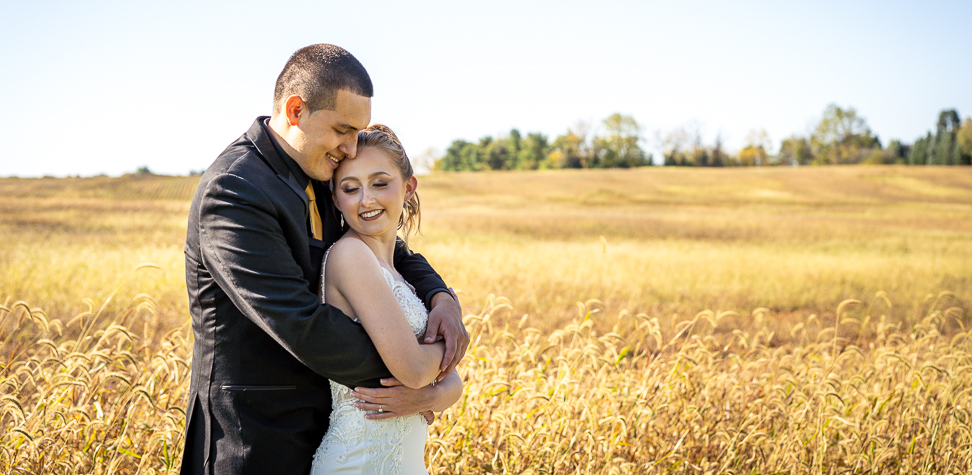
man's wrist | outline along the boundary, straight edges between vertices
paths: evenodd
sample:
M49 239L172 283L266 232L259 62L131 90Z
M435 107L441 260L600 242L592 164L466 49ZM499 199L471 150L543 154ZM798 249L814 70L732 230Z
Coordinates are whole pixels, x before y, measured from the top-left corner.
M443 298L447 298L449 303L458 304L454 296L446 289L436 289L430 299L430 307L434 308L443 302Z

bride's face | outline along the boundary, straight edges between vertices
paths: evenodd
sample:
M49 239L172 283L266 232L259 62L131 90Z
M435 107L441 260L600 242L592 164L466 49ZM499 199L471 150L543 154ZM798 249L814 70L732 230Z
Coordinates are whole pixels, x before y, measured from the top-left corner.
M354 159L342 161L334 176L334 202L351 228L361 235L393 237L397 234L398 223L403 211L404 202L412 196L417 184L415 177L404 180L398 168L385 153L375 147L368 147L358 150L357 155Z

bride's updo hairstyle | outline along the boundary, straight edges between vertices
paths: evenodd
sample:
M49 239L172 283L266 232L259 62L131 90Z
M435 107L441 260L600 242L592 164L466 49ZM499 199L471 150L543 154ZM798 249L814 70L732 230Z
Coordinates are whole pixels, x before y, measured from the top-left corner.
M414 174L411 163L402 145L395 133L388 127L382 124L373 124L358 132L357 143L357 149L359 150L369 147L375 148L383 152L396 167L400 171L403 181L408 181ZM420 225L421 221L419 197L416 190L404 204L403 212L399 220L398 228L403 230L403 239L407 242L409 236L414 232L420 232Z

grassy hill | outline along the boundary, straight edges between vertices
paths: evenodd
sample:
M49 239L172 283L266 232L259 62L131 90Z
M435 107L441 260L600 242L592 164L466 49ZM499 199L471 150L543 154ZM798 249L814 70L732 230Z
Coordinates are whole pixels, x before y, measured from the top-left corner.
M967 305L972 299L972 170L952 167L832 167L826 168L660 169L438 174L419 178L423 210L423 235L412 238L412 247L425 255L454 287L462 289L467 310L479 309L489 294L509 296L517 314L528 313L540 326L544 320L554 327L575 315L575 302L599 298L609 310L690 316L704 309L750 311L757 307L804 315L832 311L843 298L870 298L883 289L904 309L928 295L951 290ZM26 300L54 311L76 313L83 298L102 299L120 283L131 294L147 292L159 298L161 314L174 324L186 318L181 254L187 210L199 177L130 176L119 178L50 179L0 179L0 262L6 267L0 281L3 297ZM128 289L130 270L147 261L161 266L160 271L141 271L142 289Z
M972 169L959 167L835 167L831 168L660 169L438 174L420 178L424 234L410 241L460 293L473 342L459 370L466 380L464 398L431 426L426 458L434 473L892 473L967 473L971 468L972 344L968 332L972 301ZM119 178L0 179L0 424L11 429L0 434L0 473L173 473L178 469L191 353L182 253L189 202L199 177L128 176Z

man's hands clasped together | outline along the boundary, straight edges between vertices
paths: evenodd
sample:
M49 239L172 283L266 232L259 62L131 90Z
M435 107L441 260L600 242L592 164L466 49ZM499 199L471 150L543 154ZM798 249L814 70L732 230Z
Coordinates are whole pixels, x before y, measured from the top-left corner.
M356 387L352 395L359 400L356 407L372 412L365 415L369 419L384 419L419 413L425 415L427 422L431 423L431 411L440 412L456 401L461 394L462 383L455 369L464 356L469 343L469 336L462 322L462 312L456 295L450 287L449 293L441 292L433 296L424 343L429 344L442 339L445 343L445 352L440 367L440 373L433 384L419 389L412 389L402 385L396 378L388 378L381 381L383 388Z
M469 343L469 336L463 324L461 307L454 291L450 288L448 293L440 292L433 296L432 303L433 307L429 314L427 328L424 340L424 344L430 344L440 339L445 339L445 352L440 368L440 374L436 378L436 382L440 382L455 369L465 354Z

